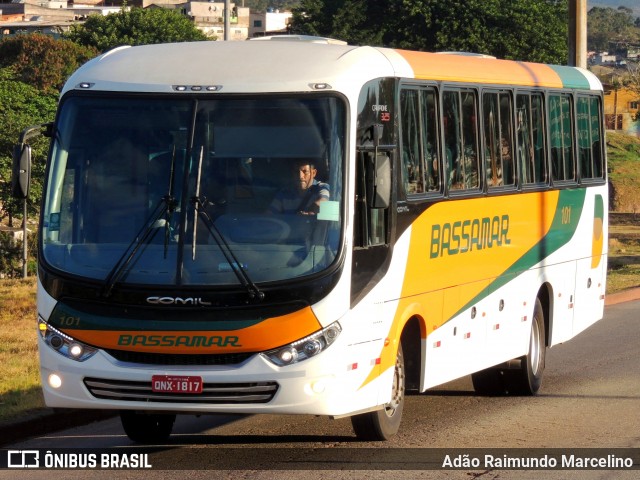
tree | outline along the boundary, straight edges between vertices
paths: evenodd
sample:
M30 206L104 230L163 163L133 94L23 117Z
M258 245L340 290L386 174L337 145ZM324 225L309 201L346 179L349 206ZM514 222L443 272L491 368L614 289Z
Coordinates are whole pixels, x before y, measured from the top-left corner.
M18 141L20 133L26 127L54 120L58 92L68 77L75 69L98 53L95 49L81 46L67 40L57 40L52 37L39 34L30 34L4 38L0 43L0 129L0 219L7 217L9 226L13 227L15 217L23 217L23 201L18 201L11 196L12 154L14 144ZM45 168L45 160L48 144L47 139L41 138L31 142L33 154L32 175L29 197L27 201L27 216L38 215ZM16 274L15 267L20 264L21 246L15 245L10 237L0 238L0 253L4 259L0 263L0 272L11 274ZM22 218L23 224L28 219Z
M611 41L617 41L625 43L638 41L640 38L640 32L634 24L633 13L630 9L623 7L617 8L619 9L594 7L589 10L587 20L588 24L587 39L588 49L598 51L607 51Z
M244 0L242 3L244 6L251 9L251 12L266 12L268 7L271 7L275 9L279 9L281 11L289 10L298 6L300 2L299 0ZM236 6L239 2L236 0Z
M292 28L295 32L339 38L353 44L367 44L428 51L460 50L494 55L500 58L535 61L549 63L566 63L568 56L567 36L568 32L568 0L337 0L302 0L299 7L294 10Z
M268 0L247 0L244 2L245 6L251 9L251 12L265 12L270 5Z
M12 68L0 68L0 123L2 127L0 134L0 217L8 216L10 227L16 214L22 216L22 204L11 197L11 190L12 154L13 146L18 140L20 133L25 127L54 120L57 101L57 95L51 92L46 93L16 79L16 75ZM37 214L41 197L45 166L45 161L48 143L47 139L41 138L31 142L33 152L32 179L28 203L28 214Z
M208 40L208 36L194 26L192 21L177 11L160 8L143 9L134 7L129 10L124 9L118 13L113 13L105 16L99 15L90 15L84 24L73 25L65 37L81 45L92 46L102 53L118 46L127 45L135 45Z
M336 0L302 0L300 6L292 10L293 15L291 26L292 33L319 36L330 36L333 31L333 19L340 5L344 1Z
M628 67L628 74L625 81L625 87L632 92L637 95L640 101L640 63L629 63ZM640 120L640 114L636 112L636 121Z
M32 85L40 90L60 89L68 77L81 65L98 54L97 50L91 47L84 47L68 40L59 40L47 35L39 34L26 34L3 38L0 42L0 67L12 67L17 80Z
M13 217L22 215L22 203L14 200L11 196L12 151L21 131L28 126L52 121L55 116L58 92L73 71L98 53L95 49L78 45L68 40L62 40L39 34L27 34L4 38L0 43L0 123L2 127L0 133L0 218L8 217L9 224L13 226ZM39 139L32 143L35 162L32 169L32 180L28 205L30 214L38 213L44 173L44 160L48 143L45 139Z

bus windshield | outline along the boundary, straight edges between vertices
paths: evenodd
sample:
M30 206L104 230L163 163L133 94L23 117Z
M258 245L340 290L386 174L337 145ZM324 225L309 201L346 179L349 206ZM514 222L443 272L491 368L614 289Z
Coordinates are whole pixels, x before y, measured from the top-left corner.
M336 96L292 97L268 96L199 98L191 96L173 98L89 96L85 95L64 99L58 116L45 194L41 252L46 265L77 276L112 283L168 285L234 285L240 280L239 273L249 277L251 282L268 282L292 279L322 271L335 260L342 235L343 172L346 112L344 102Z

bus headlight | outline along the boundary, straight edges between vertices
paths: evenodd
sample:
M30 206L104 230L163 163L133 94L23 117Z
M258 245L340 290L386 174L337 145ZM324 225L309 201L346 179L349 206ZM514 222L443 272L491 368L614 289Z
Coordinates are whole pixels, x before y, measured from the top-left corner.
M341 326L337 321L326 328L300 340L273 350L262 353L263 356L276 365L280 366L284 366L296 363L302 361L319 354L331 345L337 338L341 332Z
M94 355L98 350L74 339L68 335L58 330L51 326L43 319L39 317L38 330L41 336L47 345L60 354L68 358L81 362L86 360Z

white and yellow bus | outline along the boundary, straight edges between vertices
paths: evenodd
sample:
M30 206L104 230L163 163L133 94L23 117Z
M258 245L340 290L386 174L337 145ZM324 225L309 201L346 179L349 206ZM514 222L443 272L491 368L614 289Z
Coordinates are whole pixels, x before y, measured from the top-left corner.
M62 91L57 117L46 129L52 139L46 176L39 239L38 330L42 382L46 404L53 407L120 410L125 432L136 442L153 442L170 435L176 413L309 414L351 418L356 435L363 439L386 439L398 431L406 390L421 391L470 374L479 394L536 394L541 384L546 348L567 341L603 316L606 272L607 192L601 85L590 72L574 68L499 60L477 55L423 53L347 45L325 39L277 39L259 41L186 43L117 48L89 62L73 74ZM272 211L273 200L297 182L299 162L309 165L325 194L313 212ZM16 152L15 194L22 195L28 184L30 150L24 141Z

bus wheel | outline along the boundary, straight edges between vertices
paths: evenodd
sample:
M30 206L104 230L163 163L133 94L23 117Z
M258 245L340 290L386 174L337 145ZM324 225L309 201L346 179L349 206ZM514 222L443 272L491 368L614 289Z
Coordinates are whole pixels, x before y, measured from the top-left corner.
M521 357L521 365L513 381L511 392L517 395L535 395L541 386L542 378L545 366L545 359L546 351L544 311L539 300L536 300L533 317L529 349L527 355Z
M502 395L506 394L503 376L503 371L500 369L494 368L490 368L472 374L471 377L474 389L478 394L482 395L493 396Z
M166 441L171 434L174 422L176 418L176 414L147 414L130 411L121 411L120 416L122 425L127 436L134 442L144 444L158 443Z
M519 358L519 367L515 369L496 367L489 368L472 374L472 381L475 391L481 395L497 396L504 395L533 395L540 389L545 363L545 356L546 350L544 314L540 301L536 299L532 322L529 349L527 354Z
M405 396L405 375L403 354L401 344L398 349L392 385L391 398L390 402L385 405L383 409L358 415L351 416L352 425L356 435L360 440L369 441L379 441L386 440L396 434L400 426Z

